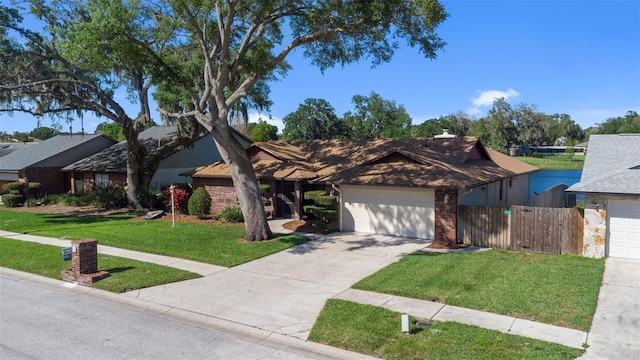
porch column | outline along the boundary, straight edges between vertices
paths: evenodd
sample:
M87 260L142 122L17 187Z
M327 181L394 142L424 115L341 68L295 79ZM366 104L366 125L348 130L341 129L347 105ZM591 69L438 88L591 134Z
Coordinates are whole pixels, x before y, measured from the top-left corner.
M436 189L435 194L435 243L451 247L455 246L457 241L457 213L458 193L457 189Z
M293 216L295 220L301 220L302 218L301 214L302 202L302 192L301 187L302 189L301 182L297 179L294 183L295 198L294 201L294 212Z

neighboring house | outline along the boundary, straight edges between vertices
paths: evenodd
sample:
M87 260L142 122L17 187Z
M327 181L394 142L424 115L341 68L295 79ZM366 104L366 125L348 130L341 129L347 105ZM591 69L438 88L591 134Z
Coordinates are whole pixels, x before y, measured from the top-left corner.
M75 179L70 186L73 193L90 192L95 185L118 185L122 186L126 185L127 141L122 141L100 152L71 164L62 169L70 174L69 178ZM222 160L212 137L208 134L204 134L191 146L184 149L177 149L160 161L158 168L152 178L150 185L151 189L157 189L177 183L191 183L191 178L182 176L179 174L195 167ZM155 126L139 133L138 138L140 142L146 149L148 153L146 161L159 152L162 147L177 136L177 130L175 126ZM236 131L232 130L239 142L246 147L251 141Z
M58 135L44 141L20 147L14 151L0 158L0 183L22 181L37 182L41 184L40 192L44 194L56 194L66 192L70 190L69 174L62 172L62 168L78 160L96 153L114 144L115 141L103 135Z
M528 200L529 174L537 168L484 147L477 138L438 137L431 139L322 140L300 141L296 142L278 141L254 143L247 149L260 182L271 186L273 194L267 202L272 205L266 208L277 217L301 219L302 215L303 195L305 191L321 189L340 195L340 230L431 239L441 242L456 243L457 205L507 206ZM226 163L218 163L198 168L188 173L194 180L194 187L204 186L212 197L212 212L217 213L230 204L236 204L236 197Z
M566 191L585 195L585 215L584 256L601 257L605 256L634 259L640 259L640 134L621 134L619 135L591 135L589 139L589 149L587 153L580 182L571 186Z

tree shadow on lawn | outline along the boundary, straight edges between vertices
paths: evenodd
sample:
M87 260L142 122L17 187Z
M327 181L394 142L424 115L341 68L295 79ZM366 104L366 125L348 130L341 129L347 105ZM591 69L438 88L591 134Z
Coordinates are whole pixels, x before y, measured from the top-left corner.
M132 266L128 266L126 267L117 267L106 269L102 269L102 271L105 271L110 273L111 274L119 273L127 271L136 269L137 268Z

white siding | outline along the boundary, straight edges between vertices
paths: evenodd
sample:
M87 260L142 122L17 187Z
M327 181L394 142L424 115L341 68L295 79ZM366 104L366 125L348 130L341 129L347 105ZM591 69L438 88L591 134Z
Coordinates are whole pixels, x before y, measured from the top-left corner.
M636 259L640 260L640 201L636 200L609 200L607 209L609 233L608 250L608 256L612 257L632 259Z
M342 231L350 231L429 239L434 239L434 221L435 217L434 208L434 189L421 189L373 186L350 186L344 185L340 187L342 195L341 205L342 225Z

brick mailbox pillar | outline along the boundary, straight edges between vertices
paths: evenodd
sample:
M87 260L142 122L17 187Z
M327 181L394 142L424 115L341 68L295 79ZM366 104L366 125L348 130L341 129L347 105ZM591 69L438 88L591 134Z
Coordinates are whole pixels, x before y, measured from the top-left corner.
M71 242L72 246L71 261L73 266L69 269L66 269L61 272L61 277L63 281L72 282L89 286L98 281L110 275L105 271L98 271L97 248L97 239L86 239L84 240L75 240Z

